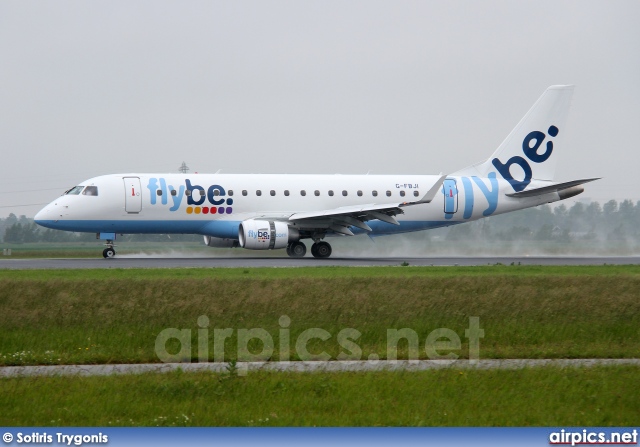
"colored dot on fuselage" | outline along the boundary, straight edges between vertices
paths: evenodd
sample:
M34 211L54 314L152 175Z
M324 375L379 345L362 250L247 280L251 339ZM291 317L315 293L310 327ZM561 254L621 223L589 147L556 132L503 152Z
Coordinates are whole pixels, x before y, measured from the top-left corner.
M186 210L187 214L192 214L193 212L193 208L191 207L187 207Z
M195 214L200 214L201 211L200 207L195 207Z
M209 212L209 208L207 207L203 207L202 209L202 213L204 214L208 214Z
M225 210L225 208L223 207L218 207L218 211L220 214L224 214Z

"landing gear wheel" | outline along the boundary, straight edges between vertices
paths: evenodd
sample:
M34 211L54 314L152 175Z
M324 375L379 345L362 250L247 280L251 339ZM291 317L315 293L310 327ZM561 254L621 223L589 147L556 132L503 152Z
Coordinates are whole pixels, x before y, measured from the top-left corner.
M113 258L115 255L116 254L114 249L110 247L103 250L103 257L106 258Z
M319 241L321 242L314 243L311 249L312 255L317 258L326 258L330 257L332 253L332 249L329 243L323 241Z
M297 258L301 258L305 256L307 250L305 244L301 242L297 241L299 242L294 242L288 245L287 248L287 253L290 257Z

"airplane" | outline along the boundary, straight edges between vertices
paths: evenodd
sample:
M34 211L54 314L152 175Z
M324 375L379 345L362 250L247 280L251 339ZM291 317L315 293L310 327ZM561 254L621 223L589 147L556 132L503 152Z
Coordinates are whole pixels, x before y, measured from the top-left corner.
M583 184L599 179L591 178L558 183L553 181L559 146L574 89L573 85L557 85L548 88L506 138L489 159L447 175L312 175L196 174L146 174L138 173L105 175L89 179L68 190L37 213L34 221L43 227L76 232L92 232L105 242L104 258L113 258L116 235L148 233L171 234L200 234L208 247L240 247L251 250L285 249L289 257L300 258L306 255L305 239L311 242L311 254L317 258L328 258L333 252L327 239L334 236L351 236L364 233L372 237L439 228L566 199L583 193Z

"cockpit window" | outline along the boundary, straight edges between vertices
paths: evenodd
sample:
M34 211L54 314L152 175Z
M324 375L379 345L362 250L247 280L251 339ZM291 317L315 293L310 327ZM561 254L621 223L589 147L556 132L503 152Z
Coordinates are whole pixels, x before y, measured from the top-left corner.
M83 192L82 193L83 195L94 196L98 196L98 190L97 186L87 186Z
M79 195L84 188L84 186L75 186L66 192L65 195Z

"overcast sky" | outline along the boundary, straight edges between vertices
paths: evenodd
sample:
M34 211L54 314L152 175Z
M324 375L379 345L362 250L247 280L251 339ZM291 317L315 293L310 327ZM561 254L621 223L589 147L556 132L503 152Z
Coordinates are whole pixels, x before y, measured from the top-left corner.
M12 213L30 216L66 189L96 175L126 172L176 172L183 160L196 172L256 173L431 174L452 172L489 156L549 84L576 84L576 88L557 172L557 181L600 176L605 179L588 185L582 197L603 200L640 199L640 150L637 137L640 126L640 1L170 1L0 1L0 218Z

